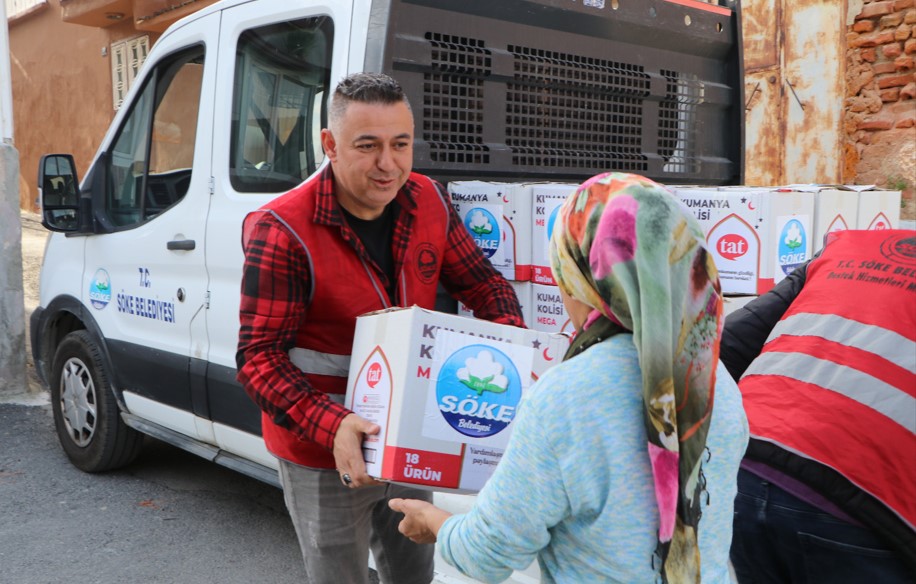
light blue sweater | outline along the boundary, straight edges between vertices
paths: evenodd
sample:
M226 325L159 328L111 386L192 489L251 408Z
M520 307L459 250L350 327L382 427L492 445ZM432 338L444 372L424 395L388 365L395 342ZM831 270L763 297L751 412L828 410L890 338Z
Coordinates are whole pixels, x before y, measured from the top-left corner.
M439 531L437 548L445 560L468 576L487 582L500 582L538 558L543 582L572 583L618 582L627 584L656 581L652 563L658 524L641 398L641 377L636 350L630 334L618 334L550 370L530 389L515 421L509 446L495 472L476 499L475 506L469 513L450 517ZM748 428L738 389L721 362L718 367L714 409L707 444L712 457L703 466L709 498L698 526L703 583L729 583L728 563L737 472L748 441Z

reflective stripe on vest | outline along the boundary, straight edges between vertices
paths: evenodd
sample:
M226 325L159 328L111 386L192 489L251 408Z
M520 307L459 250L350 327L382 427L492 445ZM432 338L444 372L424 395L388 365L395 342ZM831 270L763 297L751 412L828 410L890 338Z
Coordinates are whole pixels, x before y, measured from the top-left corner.
M912 432L916 426L916 400L899 389L859 370L807 355L772 351L759 355L745 375L780 375L805 383L809 383L830 390L854 400L882 414Z
M289 351L290 360L294 365L307 374L341 377L347 377L349 373L350 355L339 355L319 352L314 350L297 347Z
M805 336L815 336L876 354L908 371L916 371L916 351L911 340L892 331L879 327L865 324L839 316L826 314L799 313L782 320L776 325L767 339L767 343L782 335Z
M858 322L838 316L809 313L799 313L777 323L767 342L780 341L780 348L763 352L746 371L744 377L755 375L778 375L814 385L838 393L880 413L912 433L916 433L916 398L897 387L862 370L808 354L792 351L791 337L819 337L831 342L869 352L910 372L916 371L916 344L901 335L883 328Z

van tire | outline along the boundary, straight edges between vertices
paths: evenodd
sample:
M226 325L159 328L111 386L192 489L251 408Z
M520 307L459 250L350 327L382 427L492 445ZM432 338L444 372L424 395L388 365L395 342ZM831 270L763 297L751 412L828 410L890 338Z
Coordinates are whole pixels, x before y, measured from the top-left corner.
M123 467L136 459L142 445L143 435L124 424L110 381L110 376L104 366L101 350L86 331L78 330L67 335L58 347L53 360L50 386L52 411L59 440L67 456L75 466L86 472L99 472Z

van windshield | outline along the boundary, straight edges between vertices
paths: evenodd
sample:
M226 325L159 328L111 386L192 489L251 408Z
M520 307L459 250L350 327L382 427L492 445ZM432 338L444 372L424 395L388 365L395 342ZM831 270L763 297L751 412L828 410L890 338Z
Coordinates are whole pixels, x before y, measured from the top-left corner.
M281 192L296 186L316 170L323 158L320 142L320 131L324 124L326 100L330 78L333 25L329 17L317 17L280 23L246 31L239 37L235 75L229 176L233 187L240 192Z

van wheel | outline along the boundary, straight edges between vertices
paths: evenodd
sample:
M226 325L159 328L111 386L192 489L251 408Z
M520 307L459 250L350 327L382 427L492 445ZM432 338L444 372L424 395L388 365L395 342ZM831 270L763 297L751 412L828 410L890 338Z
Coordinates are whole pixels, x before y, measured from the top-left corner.
M99 348L86 331L79 330L68 334L59 345L54 357L50 383L52 407L56 430L63 449L72 463L85 472L98 472L118 468L130 463L139 453L142 443L143 435L129 427L122 421L119 410Z

